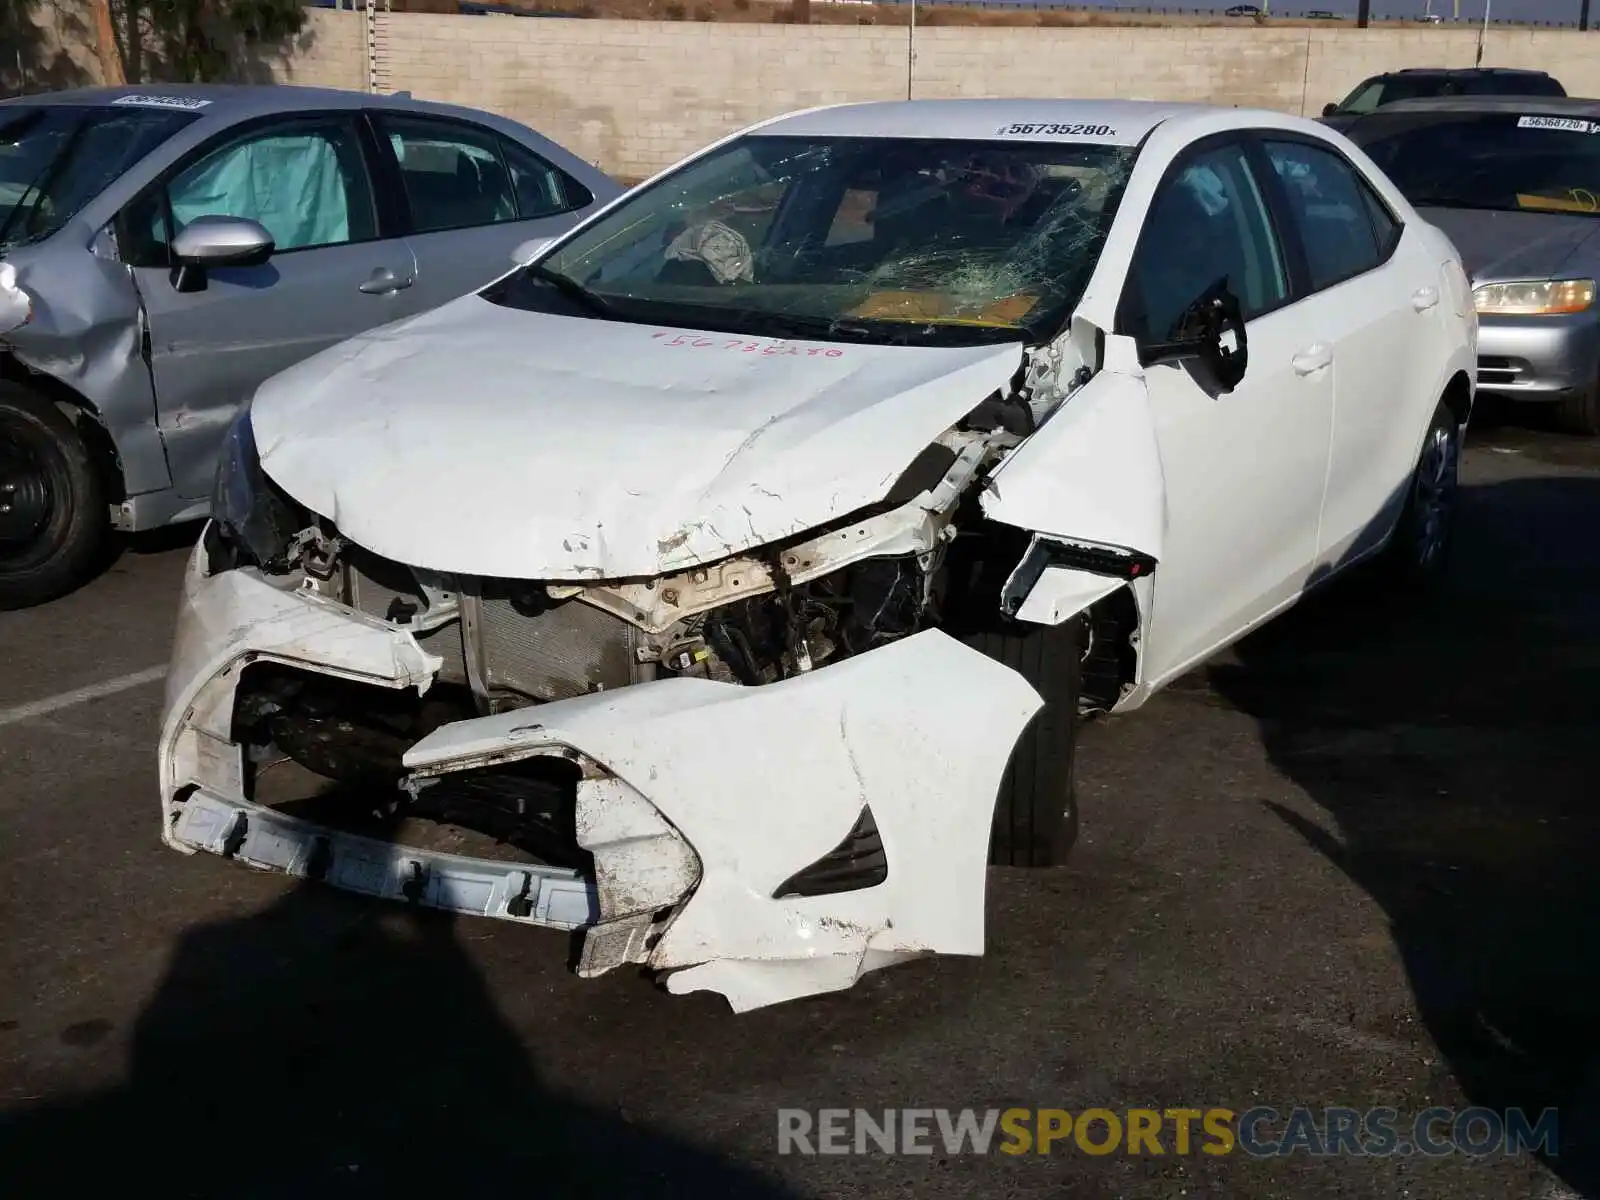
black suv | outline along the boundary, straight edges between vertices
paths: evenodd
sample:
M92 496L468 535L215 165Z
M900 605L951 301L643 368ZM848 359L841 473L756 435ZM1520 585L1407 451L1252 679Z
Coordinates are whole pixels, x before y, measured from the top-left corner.
M1359 117L1398 100L1458 95L1491 95L1566 96L1566 91L1557 80L1544 71L1490 67L1486 68L1412 68L1370 77L1357 86L1342 101L1324 106L1322 121L1338 129L1346 127Z

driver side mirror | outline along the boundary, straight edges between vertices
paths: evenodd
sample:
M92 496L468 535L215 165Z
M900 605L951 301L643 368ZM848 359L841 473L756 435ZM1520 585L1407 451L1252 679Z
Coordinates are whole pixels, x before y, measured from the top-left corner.
M194 218L174 239L172 245L172 284L179 293L205 290L207 269L230 266L257 266L267 263L276 248L273 237L260 223L246 218L220 215L207 215Z
M1322 114L1323 117L1329 117L1337 114L1338 110L1338 103L1329 102L1323 107Z
M1141 345L1140 361L1145 367L1163 362L1193 362L1204 385L1219 393L1231 392L1243 380L1248 364L1248 340L1240 302L1228 287L1226 277L1220 279L1186 308L1179 320L1174 341Z

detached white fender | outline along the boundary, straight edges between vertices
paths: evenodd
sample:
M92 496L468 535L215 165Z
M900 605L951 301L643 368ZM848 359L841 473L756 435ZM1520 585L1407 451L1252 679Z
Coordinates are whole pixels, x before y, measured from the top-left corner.
M981 502L983 511L992 520L1058 538L1135 551L1160 561L1167 521L1164 476L1154 417L1145 382L1129 338L1106 338L1107 365L1078 391L996 470Z
M1120 588L1149 576L1161 559L1167 525L1166 491L1160 449L1147 387L1130 338L1106 337L1106 366L1077 392L995 472L980 505L990 519L1035 533L1033 544L1001 593L1006 611L1019 620L1048 624L1064 622Z
M579 787L579 837L594 854L602 911L590 938L615 934L587 975L630 960L667 972L671 992L717 991L739 1012L800 996L848 988L865 972L924 953L982 954L987 849L998 788L1013 745L1043 701L1021 676L936 630L929 630L804 675L755 688L694 679L668 679L448 725L414 745L405 765L428 775L542 754L576 751L609 774ZM822 895L787 895L783 884L845 843L868 813L881 839L888 874L874 886ZM674 879L690 880L693 872L672 851L672 830L699 858L699 881L664 927L645 935Z

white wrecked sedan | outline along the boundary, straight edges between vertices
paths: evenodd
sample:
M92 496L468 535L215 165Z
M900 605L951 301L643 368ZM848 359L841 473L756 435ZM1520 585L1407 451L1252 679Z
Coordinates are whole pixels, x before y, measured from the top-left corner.
M1472 405L1476 319L1456 253L1354 146L1323 125L1275 113L1135 103L954 101L847 106L785 116L723 140L614 203L481 292L338 345L269 380L230 434L211 521L186 575L159 754L166 843L423 906L583 932L579 974L644 963L678 993L710 988L740 1010L850 986L862 973L918 954L983 952L985 864L1057 864L1074 841L1073 731L1086 714L1135 709L1169 681L1354 563L1377 556L1402 586L1434 578L1450 541L1459 443ZM326 786L286 798L273 788L284 771Z

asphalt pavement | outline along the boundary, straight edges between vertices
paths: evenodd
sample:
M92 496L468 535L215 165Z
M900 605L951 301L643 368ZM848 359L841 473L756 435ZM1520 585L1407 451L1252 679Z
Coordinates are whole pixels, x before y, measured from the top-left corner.
M1429 605L1398 608L1360 581L1330 588L1131 715L1090 726L1081 748L1082 842L1064 869L991 872L985 957L920 961L873 974L849 992L735 1016L712 994L674 997L633 971L576 979L565 935L408 911L163 849L157 834L155 730L185 537L140 540L84 591L41 609L0 615L0 1195L59 1196L105 1185L168 1196L834 1196L1559 1198L1600 1194L1600 1154L1585 1147L1586 1111L1600 1111L1600 875L1591 866L1600 824L1600 448L1516 423L1485 421L1470 439L1459 549L1447 588ZM1337 1156L1084 1153L1068 1139L1047 1155L779 1155L778 1109L1227 1107L1559 1108L1557 1155Z

